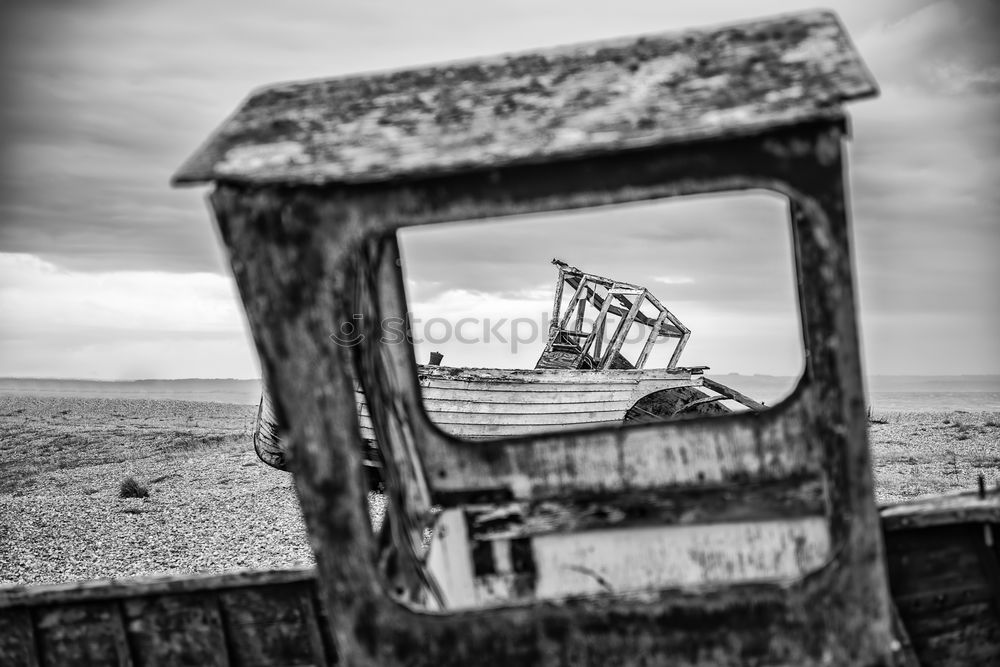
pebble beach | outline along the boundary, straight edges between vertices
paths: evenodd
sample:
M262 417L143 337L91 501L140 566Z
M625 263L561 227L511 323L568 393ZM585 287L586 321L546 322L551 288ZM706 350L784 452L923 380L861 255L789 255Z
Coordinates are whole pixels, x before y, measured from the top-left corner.
M290 476L260 463L250 441L256 406L175 401L33 397L0 395L0 585L65 583L84 580L226 572L235 570L309 567L314 562ZM1000 413L992 412L874 412L869 430L878 503L889 503L941 492L975 489L981 474L989 486L1000 484ZM149 492L146 498L119 498L121 482L131 476Z

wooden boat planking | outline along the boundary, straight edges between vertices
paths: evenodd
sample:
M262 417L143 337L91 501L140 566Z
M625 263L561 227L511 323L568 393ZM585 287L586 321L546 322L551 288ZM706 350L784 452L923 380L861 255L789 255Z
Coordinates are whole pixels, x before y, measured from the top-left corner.
M520 435L535 432L622 423L628 410L646 395L666 389L701 386L701 379L686 370L611 370L605 371L480 369L421 366L418 371L424 407L430 419L448 434L471 440ZM358 399L361 430L364 438L375 438L363 393L358 391Z
M336 653L313 569L303 569L89 582L57 586L3 587L0 591L0 666L9 667L196 664L239 667L336 664ZM984 493L965 493L918 499L880 508L893 601L901 622L896 625L899 666L950 667L996 664L1000 659L1000 551L997 540L987 543L986 534L1000 535L1000 488Z

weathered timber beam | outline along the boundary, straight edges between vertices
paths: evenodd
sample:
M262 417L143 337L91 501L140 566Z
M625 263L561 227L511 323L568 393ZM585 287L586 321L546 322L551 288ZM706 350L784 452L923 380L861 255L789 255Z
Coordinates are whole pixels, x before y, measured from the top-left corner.
M551 339L551 333L557 328L557 324L560 320L560 315L561 303L565 281L565 269L560 265L558 276L556 281L553 305L549 326ZM553 260L555 263L557 260Z
M636 368L643 368L645 365L655 343L657 338L657 333L666 318L666 313L661 311L653 327L650 327L650 332L636 363Z
M880 512L882 526L885 531L892 531L936 526L963 522L1000 524L1000 488L986 493L982 497L976 492L964 492L940 495L882 507Z
M635 319L639 309L643 296L639 296L631 306L627 314L621 318L605 354L599 363L599 367L606 370L619 352ZM645 290L642 291L644 296Z
M761 411L766 409L765 405L754 400L735 390L709 378L705 377L702 382L704 386L724 396L729 399L734 400L755 411Z
M559 324L559 329L566 329L573 314L577 304L586 288L586 283L581 281L575 286L576 288L574 293ZM567 282L573 287L575 287L568 277Z
M666 337L679 338L688 330L677 321L674 326L661 322L658 327L657 321L640 312L636 316L636 321L657 331L660 336ZM605 298L591 290L590 297L596 308L602 309ZM609 308L609 312L620 317L627 315L628 310L612 304ZM572 287L577 287L581 284L579 278L567 275L566 282ZM661 312L667 311L666 320L675 319L661 304L658 308ZM652 299L652 295L647 292L647 298Z
M611 306L611 299L605 299L594 324L594 327L581 346L581 350L573 366L578 367L587 356L588 352L599 330L603 336L606 318ZM586 285L582 281L581 286Z
M284 586L315 581L315 570L311 568L296 569L264 570L219 574L190 574L153 577L141 577L119 580L99 580L41 586L17 586L5 587L0 598L0 609L22 606L38 606L64 604L81 604L99 601L137 598L156 595L186 595L231 589Z
M697 399L684 404L673 412L672 416L680 414L700 405L726 400L727 397L723 396L705 396L707 397Z
M690 331L687 331L682 335L675 348L668 362L667 367L669 369L675 369L680 356L683 351L690 336Z
M479 540L512 539L549 533L655 525L679 525L787 518L822 515L826 510L823 478L810 475L774 481L714 485L686 488L636 490L608 495L579 494L569 497L523 502L501 503L476 512L470 518L470 537ZM465 507L466 498L460 493L438 494L435 499L443 507Z

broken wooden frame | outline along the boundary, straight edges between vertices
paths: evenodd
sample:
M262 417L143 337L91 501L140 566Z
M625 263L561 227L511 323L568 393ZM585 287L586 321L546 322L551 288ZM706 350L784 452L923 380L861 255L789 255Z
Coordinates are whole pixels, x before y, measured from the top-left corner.
M673 371L691 333L653 294L643 287L584 272L555 258L559 273L556 283L554 302L547 342L536 368L562 368L608 370L614 368L644 368L655 343L661 338L677 338L677 343L665 368ZM648 327L650 332L634 365L620 354L629 333L636 323ZM604 349L606 334L605 328L609 314L617 316L619 320ZM588 305L597 312L588 332L584 330L585 313ZM562 307L563 294L567 286L573 291L563 314ZM657 313L652 318L640 309L647 304Z
M443 660L481 664L548 664L659 659L691 664L756 660L802 664L877 664L890 653L888 600L871 481L855 316L841 150L847 124L836 102L874 92L834 17L818 13L663 39L631 40L569 52L261 91L183 171L180 179L217 181L211 199L269 381L288 423L297 489L316 552L321 590L341 658L352 664L438 664ZM380 343L380 322L407 313L395 231L405 226L495 217L750 188L767 189L788 196L806 357L804 376L789 399L770 411L715 420L525 436L478 446L448 436L430 422L422 407L412 346ZM523 603L469 613L426 613L400 600L418 601L436 586L422 558L423 531L437 505L445 516L500 504L577 506L585 498L617 507L582 532L562 533L580 541L650 529L662 536L707 526L717 536L748 522L775 522L778 533L747 532L741 550L698 551L712 572L691 589L686 575L626 583L625 594L543 595L538 571ZM360 380L385 462L395 560L380 571L364 502L352 377ZM631 82L653 75L674 87L628 124ZM735 559L763 555L796 561L792 569L743 576ZM360 320L364 339L354 347L339 346L325 334ZM672 67L693 68L700 77L725 76L728 82L684 88ZM808 556L798 568L796 522L809 524ZM753 52L757 63L743 70L728 54ZM568 133L567 117L603 126ZM611 98L582 95L593 84ZM411 101L434 99L437 112ZM728 96L702 94L720 84ZM677 111L677 95L694 96ZM295 144L284 138L309 127Z
M829 655L842 664L873 664L889 651L888 603L872 489L854 309L841 154L844 126L840 115L830 116L756 136L579 160L544 169L545 180L530 166L453 177L395 184L287 188L220 183L211 197L267 372L289 422L296 483L317 556L322 592L341 655L382 664L419 654L427 665L443 659L472 660L488 645L496 663L557 661L570 646L596 664L633 646L650 655L694 656L774 654L778 643L800 664L820 664ZM323 334L360 312L368 340L377 341L377 322L407 312L394 230L404 224L498 215L654 197L759 187L789 196L806 359L803 377L790 398L770 411L721 419L521 438L475 447L445 435L428 420L422 408L412 350L408 345L363 344L350 348L335 345ZM822 566L804 577L781 585L746 583L692 591L680 588L652 591L640 599L601 596L445 615L418 613L390 597L377 568L362 490L351 367L363 385L386 461L386 477L394 508L392 528L400 559L394 588L412 592L422 584L421 536L431 505L458 508L478 500L532 502L599 491L607 495L643 488L678 499L688 487L705 489L698 505L710 506L708 496L728 499L700 520L725 519L726 508L746 506L748 482L782 484L799 478L795 494L819 483L830 548ZM712 453L682 465L680 451ZM655 518L669 526L669 513Z
M877 665L891 660L890 612L877 513L873 498L852 280L842 145L847 129L840 102L874 94L876 89L833 14L813 12L710 30L651 37L406 72L271 87L255 94L178 174L177 182L216 182L211 199L266 375L289 427L291 467L316 558L323 622L344 665L489 665L717 664ZM450 437L432 424L422 408L412 347L380 343L380 321L407 313L395 231L411 225L486 218L754 188L771 190L788 197L805 353L805 372L791 396L772 410L723 418L533 435L480 445ZM648 578L624 594L603 591L550 599L540 593L514 604L476 611L428 613L404 601L435 589L422 553L422 532L435 504L452 513L509 503L532 509L549 502L578 507L589 499L621 510L588 515L596 524L563 526L574 541L615 529L628 536L642 530L725 529L744 522L819 525L822 538L795 577L732 577L732 551L699 551L706 569L724 574L697 580ZM385 462L393 555L382 569L365 502L354 377L362 384ZM787 529L775 539L751 530L741 544L760 554L795 560L798 541ZM328 334L359 315L365 338L353 347L338 345Z

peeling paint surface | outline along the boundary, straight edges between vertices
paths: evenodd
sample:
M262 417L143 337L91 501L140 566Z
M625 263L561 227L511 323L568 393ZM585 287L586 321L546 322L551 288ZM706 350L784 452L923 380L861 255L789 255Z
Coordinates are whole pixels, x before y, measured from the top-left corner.
M789 583L817 569L830 559L831 544L828 520L823 516L684 525L648 526L547 533L520 541L504 537L482 540L471 537L462 510L444 510L429 550L428 569L444 592L448 611L551 600L584 595L636 593L683 587L701 588L752 582Z

